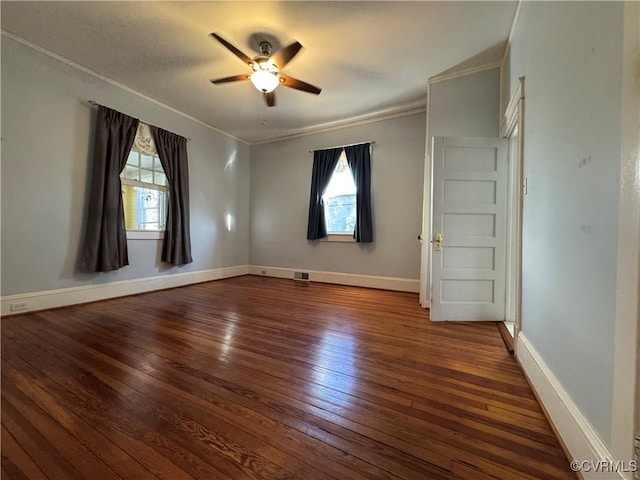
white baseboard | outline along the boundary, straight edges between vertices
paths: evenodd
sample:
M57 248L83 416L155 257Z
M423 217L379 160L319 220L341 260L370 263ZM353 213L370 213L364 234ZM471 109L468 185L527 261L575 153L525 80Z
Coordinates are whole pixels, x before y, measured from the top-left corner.
M248 274L262 275L280 278L293 278L296 269L242 265L199 271L112 282L21 294L11 295L0 297L0 315L5 316L96 301L123 296L176 287ZM302 270L308 272L311 281L418 293L420 280L329 272Z
M0 297L0 312L3 316L90 302L123 296L176 287L249 274L249 265L243 265L205 270L114 282L103 284L87 285L75 287L13 295Z
M516 355L518 360L554 426L572 460L582 462L585 467L578 475L587 480L630 480L634 477L632 472L606 472L607 467L615 464L613 457L598 434L573 401L562 385L524 334L520 332L517 338ZM630 459L625 459L625 463L619 464L629 468ZM599 464L601 472L596 471Z
M319 271L313 270L251 265L248 272L253 275L259 275L280 278L286 278L293 279L295 272L308 272L310 281L353 286L417 293L419 292L419 280L394 277L387 277L333 272Z

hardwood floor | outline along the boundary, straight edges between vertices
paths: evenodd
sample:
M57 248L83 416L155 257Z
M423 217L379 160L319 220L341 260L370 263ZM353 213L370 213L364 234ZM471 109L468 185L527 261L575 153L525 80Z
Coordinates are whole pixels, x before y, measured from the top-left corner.
M256 479L362 480L385 479L567 479L575 477L514 358L508 354L494 323L432 323L413 294L248 276L15 317L2 319L2 479Z

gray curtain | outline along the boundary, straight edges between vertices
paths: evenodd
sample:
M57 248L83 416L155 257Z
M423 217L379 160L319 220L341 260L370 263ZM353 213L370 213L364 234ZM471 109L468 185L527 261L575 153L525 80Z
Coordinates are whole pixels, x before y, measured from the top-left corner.
M98 108L94 145L93 168L86 233L80 263L81 270L88 272L104 272L118 269L129 264L120 177L121 172L125 165L135 137L139 120L103 106Z
M354 237L357 242L373 242L373 237L371 189L370 143L349 146L344 148L348 163L352 173L357 190L356 197L356 222L354 232Z
M175 265L184 265L192 262L190 234L189 186L187 151L187 139L181 136L154 126L150 126L151 131L159 158L168 181L168 189L169 193L166 225L161 260Z
M315 240L327 236L324 213L324 204L322 197L329 183L343 149L341 148L314 151L314 157L309 208L307 240Z

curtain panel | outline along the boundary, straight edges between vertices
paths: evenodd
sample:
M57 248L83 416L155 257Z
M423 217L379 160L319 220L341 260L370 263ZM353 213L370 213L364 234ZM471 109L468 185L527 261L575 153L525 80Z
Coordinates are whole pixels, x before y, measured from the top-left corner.
M324 213L324 203L322 197L329 183L343 149L341 148L314 151L314 156L309 207L307 238L309 240L316 240L327 236Z
M189 184L187 149L187 139L181 136L154 126L150 126L151 131L158 155L168 181L168 190L169 190L166 227L161 260L177 266L192 263L190 233Z
M371 196L371 175L370 152L370 143L366 143L350 146L344 148L348 163L352 173L357 190L356 195L356 222L354 232L354 237L357 242L373 242L373 236L372 209Z
M80 270L87 272L106 272L118 269L129 264L120 177L120 173L124 168L136 134L139 120L103 106L99 106L96 120L91 187L89 198L88 215L84 243L80 263Z

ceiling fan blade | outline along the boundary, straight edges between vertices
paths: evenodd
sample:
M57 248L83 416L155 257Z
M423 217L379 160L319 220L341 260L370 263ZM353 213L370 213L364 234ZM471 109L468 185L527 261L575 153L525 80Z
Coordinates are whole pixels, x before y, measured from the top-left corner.
M218 79L210 80L210 82L217 85L218 84L233 82L238 81L248 80L249 78L249 74L239 74L241 75L236 75L228 77L226 77Z
M273 54L270 58L271 62L279 69L277 70L282 70L300 50L303 46L297 41L292 44L284 48L279 50Z
M244 62L249 65L253 64L253 60L233 45L215 33L209 34L213 37Z
M302 81L284 74L279 74L281 84L287 87L296 89L317 95L321 93L321 89L308 83Z
M271 107L275 106L275 92L270 92L268 93L264 93L263 95L267 106Z

